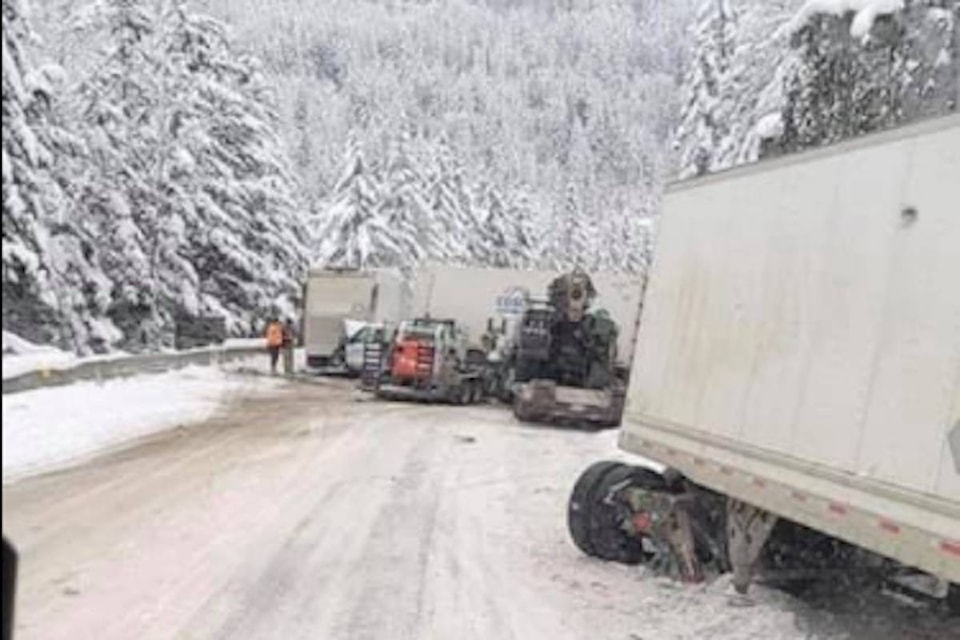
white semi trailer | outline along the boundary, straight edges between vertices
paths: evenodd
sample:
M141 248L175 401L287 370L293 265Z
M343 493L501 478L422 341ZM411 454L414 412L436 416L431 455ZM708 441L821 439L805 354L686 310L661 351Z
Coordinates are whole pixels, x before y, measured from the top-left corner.
M515 322L523 315L526 299L545 299L550 282L563 273L559 271L460 267L433 265L416 270L413 281L413 315L455 319L466 330L471 341L477 342L487 329L488 320ZM627 368L632 360L644 283L642 276L609 272L589 272L590 277L598 293L593 308L606 310L619 327L617 358Z
M733 570L736 588L744 591L779 531L789 530L800 539L827 538L885 567L911 568L939 578L939 592L956 609L960 579L960 116L949 116L815 150L672 185L666 192L660 235L640 329L620 441L622 449L665 465L670 472L599 462L581 475L570 501L568 520L575 543L587 553L616 561L641 562L664 553L688 580L702 577L706 563Z

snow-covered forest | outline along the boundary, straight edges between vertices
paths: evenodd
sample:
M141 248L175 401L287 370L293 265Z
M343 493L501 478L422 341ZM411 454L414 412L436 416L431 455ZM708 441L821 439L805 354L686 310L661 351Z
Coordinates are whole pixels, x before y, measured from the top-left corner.
M960 2L953 0L705 0L700 4L693 32L697 47L686 76L683 118L675 139L681 178L709 172L766 157L826 144L899 124L956 110L960 99Z
M270 313L294 314L305 268L311 264L408 267L423 261L501 266L566 266L642 270L650 257L662 185L667 181L826 143L956 108L960 97L960 0L28 0L3 0L3 327L25 337L83 352L168 346L179 316L224 316L232 333L243 334Z
M3 1L3 327L38 342L52 342L79 350L150 347L171 343L174 321L182 314L217 314L226 318L233 332L243 332L251 318L289 307L308 254L307 222L295 177L279 134L276 101L258 62L240 51L226 35L223 24L192 12L182 0L146 3L135 0L112 0L78 4L64 23L79 43L75 55L45 55L46 44L60 41L33 29L21 1Z
M691 48L684 35L692 17L692 0L572 1L513 0L424 2L335 0L319 3L306 0L206 0L209 10L229 21L277 80L285 106L286 136L317 223L321 261L406 265L419 260L511 266L580 264L590 268L638 269L644 263L648 229L645 220L657 210L657 186L669 168L668 150L680 98L679 87Z

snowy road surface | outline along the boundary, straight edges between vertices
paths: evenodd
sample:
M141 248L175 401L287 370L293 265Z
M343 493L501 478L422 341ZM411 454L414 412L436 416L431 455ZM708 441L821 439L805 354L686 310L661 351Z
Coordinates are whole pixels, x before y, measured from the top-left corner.
M639 569L601 563L581 556L568 541L564 519L567 494L578 473L589 463L615 454L615 432L592 434L520 426L498 407L452 408L359 401L343 381L318 384L292 384L240 399L204 423L71 470L22 481L3 489L3 528L22 553L17 639L303 638L346 639L621 640L945 637L950 628L880 608L865 618L815 611L785 594L757 587L746 606L732 598L725 582L689 588L646 575Z

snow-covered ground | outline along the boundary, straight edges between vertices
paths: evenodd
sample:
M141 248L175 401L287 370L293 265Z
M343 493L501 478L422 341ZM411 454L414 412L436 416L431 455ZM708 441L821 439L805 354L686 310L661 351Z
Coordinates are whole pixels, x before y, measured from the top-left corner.
M519 428L505 412L492 407L469 410L351 401L351 395L301 383L267 401L239 400L234 414L157 446L70 472L8 487L4 496L4 525L24 551L23 608L18 620L23 637L51 638L94 631L102 638L239 637L415 640L421 638L579 640L584 637L630 639L759 638L774 640L803 638L786 597L759 590L750 609L732 607L725 584L687 589L628 568L590 561L568 543L563 519L565 496L582 465L614 452L614 433L595 434ZM137 380L141 403L159 404L180 388L171 376L160 376L154 387ZM114 413L134 423L144 418L125 399ZM186 382L208 388L223 383L206 376ZM50 519L39 534L31 528L36 517ZM210 410L199 392L200 414Z
M126 444L135 439L179 426L202 422L235 396L274 385L273 381L234 375L220 368L192 366L173 372L98 382L79 382L71 385L4 395L2 402L3 436L3 481L7 482L22 476L52 469L76 462L97 453Z
M757 586L746 599L733 595L727 580L690 587L650 575L642 570L585 558L570 542L565 523L567 495L580 472L595 460L618 457L615 431L596 434L519 425L502 407L449 407L369 401L346 381L283 384L266 394L239 393L206 424L61 473L26 480L3 487L3 528L24 555L17 621L19 637L35 639L93 637L103 640L194 638L373 640L886 640L950 638L950 627L917 612L902 613L886 603L854 606L852 617L813 607L783 593ZM139 418L124 401L122 411L131 422ZM162 404L168 400L159 394L143 399Z
M48 369L63 369L75 366L77 360L76 356L52 347L34 344L10 332L2 331L2 371L3 379L17 376L27 372Z

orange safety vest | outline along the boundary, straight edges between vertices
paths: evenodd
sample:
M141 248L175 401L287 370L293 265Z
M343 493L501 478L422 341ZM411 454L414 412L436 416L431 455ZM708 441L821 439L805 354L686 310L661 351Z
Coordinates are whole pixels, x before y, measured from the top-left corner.
M278 347L282 345L283 337L283 331L281 325L276 322L272 322L267 326L266 333L266 339L268 347Z

